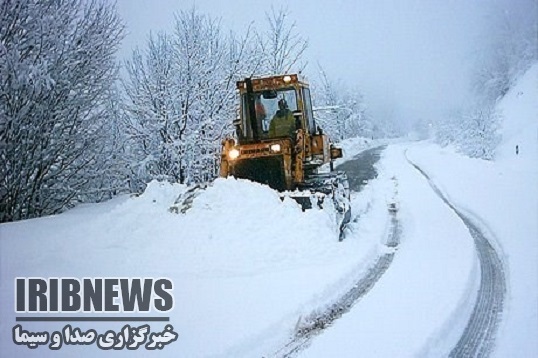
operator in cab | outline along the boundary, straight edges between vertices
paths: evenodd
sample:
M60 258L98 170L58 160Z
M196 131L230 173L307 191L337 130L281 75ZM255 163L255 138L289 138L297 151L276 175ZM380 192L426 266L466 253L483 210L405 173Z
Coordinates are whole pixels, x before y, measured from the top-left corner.
M273 117L270 124L269 131L269 137L273 138L280 137L289 136L293 138L295 137L295 132L296 128L295 119L292 112L288 107L286 100L283 98L278 101L278 106L279 108Z

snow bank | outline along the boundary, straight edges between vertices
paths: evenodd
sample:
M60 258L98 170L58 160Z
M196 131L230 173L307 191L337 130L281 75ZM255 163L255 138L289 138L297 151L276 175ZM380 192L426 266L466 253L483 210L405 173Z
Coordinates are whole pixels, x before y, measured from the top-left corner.
M355 277L365 270L377 254L385 226L384 217L385 203L373 199L381 195L375 185L367 186L363 194L353 198L365 219L351 225L348 237L344 242L338 242L337 228L332 211L315 209L303 212L293 199L281 201L277 193L263 185L231 178L217 180L207 189L200 191L185 214L173 214L168 208L189 188L155 181L150 183L142 195L78 208L56 216L0 225L0 302L14 302L14 277L169 277L174 283L175 307L170 316L170 321L180 338L159 353L171 356L259 356L274 351L292 334L298 320L332 301L352 284ZM29 356L62 355L93 356L106 353L95 347L68 346L56 353L43 346L35 350L13 344L10 332L16 321L12 303L0 306L0 347L8 356ZM82 323L78 325L82 330L93 328L102 333L109 329L119 331L124 324ZM53 331L63 328L61 324L43 323L30 328ZM155 322L151 330L163 330Z

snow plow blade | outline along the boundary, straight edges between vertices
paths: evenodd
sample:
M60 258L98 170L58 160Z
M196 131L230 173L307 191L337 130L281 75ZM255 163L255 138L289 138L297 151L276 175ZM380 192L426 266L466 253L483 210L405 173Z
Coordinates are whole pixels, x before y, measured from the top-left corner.
M335 220L339 231L339 241L343 241L346 225L350 222L351 218L350 193L348 180L345 172L329 172L331 173L316 174L312 176L300 187L300 191L290 192L285 192L281 194L282 201L286 197L292 198L301 205L303 211L314 208L322 209L327 205L332 205L336 216Z

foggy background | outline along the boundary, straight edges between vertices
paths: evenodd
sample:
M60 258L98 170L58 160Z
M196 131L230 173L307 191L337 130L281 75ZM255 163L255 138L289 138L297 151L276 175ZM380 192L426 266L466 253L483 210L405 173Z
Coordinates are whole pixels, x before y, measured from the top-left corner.
M144 47L150 31L154 32L163 31L172 32L175 12L195 7L198 11L220 19L224 29L230 29L237 33L245 32L250 23L260 30L267 28L266 13L283 7L289 10L289 22L296 22L296 31L310 42L304 58L309 62L303 73L312 79L318 71L318 64L322 66L330 77L342 79L345 83L362 91L370 112L374 117L395 119L410 123L418 119L430 120L443 115L448 111L465 103L468 96L470 70L476 63L477 53L483 50L488 38L488 33L499 12L505 12L509 16L510 10L530 1L471 1L461 0L451 1L399 0L325 1L259 1L245 0L223 1L208 0L186 1L162 0L118 0L119 11L126 24L127 35L124 40L120 56L127 59L135 46Z

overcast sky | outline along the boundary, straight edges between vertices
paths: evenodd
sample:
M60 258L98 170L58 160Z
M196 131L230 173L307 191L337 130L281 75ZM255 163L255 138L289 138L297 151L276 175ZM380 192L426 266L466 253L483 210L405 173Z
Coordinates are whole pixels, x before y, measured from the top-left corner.
M362 90L374 115L379 116L391 115L406 120L439 116L448 109L465 101L468 73L478 41L484 38L484 21L487 11L487 0L313 0L280 1L238 0L118 0L119 13L126 23L128 35L124 41L121 56L127 57L134 46L143 46L150 31L172 31L174 15L177 11L190 9L195 2L198 11L221 19L223 29L231 29L239 33L245 30L252 21L259 30L266 27L265 13L283 6L290 10L290 19L296 22L298 32L309 41L306 74L313 78L317 71L317 63L321 64L329 76L340 79L352 86Z

